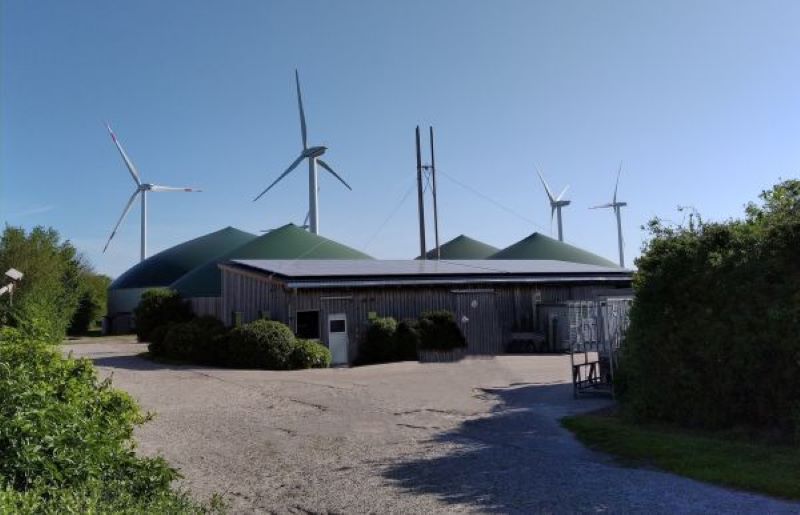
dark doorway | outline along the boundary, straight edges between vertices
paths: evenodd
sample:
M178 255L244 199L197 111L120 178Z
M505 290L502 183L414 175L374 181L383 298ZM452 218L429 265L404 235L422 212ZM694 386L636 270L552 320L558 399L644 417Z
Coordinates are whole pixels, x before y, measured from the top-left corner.
M296 333L297 337L305 339L320 339L319 320L319 311L297 311L297 328Z

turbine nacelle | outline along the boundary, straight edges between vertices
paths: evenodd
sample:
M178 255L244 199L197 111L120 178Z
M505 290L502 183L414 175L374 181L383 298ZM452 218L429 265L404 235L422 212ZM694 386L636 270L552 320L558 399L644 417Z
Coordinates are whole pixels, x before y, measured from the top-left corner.
M322 156L327 151L327 147L323 146L316 146L305 149L302 153L303 158L317 158Z

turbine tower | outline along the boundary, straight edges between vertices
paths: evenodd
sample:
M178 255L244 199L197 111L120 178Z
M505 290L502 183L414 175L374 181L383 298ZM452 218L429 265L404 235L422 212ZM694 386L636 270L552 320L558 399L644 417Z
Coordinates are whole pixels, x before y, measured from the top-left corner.
M548 197L551 209L551 231L552 229L552 222L554 214L556 215L558 228L558 240L563 241L562 207L570 205L571 201L567 200L562 200L564 195L569 188L568 184L557 197L554 197L549 187L542 174L540 169L537 168L537 172Z
M622 167L622 163L620 163L617 176L613 195L611 203L595 206L589 209L593 209L612 208L616 216L618 239L619 261L619 266L624 268L624 262L623 239L621 221L621 208L627 206L627 202L622 202L617 200L618 185Z
M128 201L103 250L103 254L106 251L118 228L130 210L137 196L141 194L141 238L140 261L146 260L147 254L147 201L146 196L148 192L163 192L167 191L198 192L202 190L185 187L171 187L142 182L138 171L126 153L110 126L106 124L107 129L125 164L132 178L136 185L136 188Z
M332 169L321 157L328 148L324 146L315 146L309 147L307 143L307 130L300 88L299 75L295 69L296 85L303 149L297 159L274 181L254 199L254 203L297 167L304 159L308 159L309 171L309 200L308 221L310 233L319 234L318 177L317 164L330 173L350 190L352 190L349 184Z

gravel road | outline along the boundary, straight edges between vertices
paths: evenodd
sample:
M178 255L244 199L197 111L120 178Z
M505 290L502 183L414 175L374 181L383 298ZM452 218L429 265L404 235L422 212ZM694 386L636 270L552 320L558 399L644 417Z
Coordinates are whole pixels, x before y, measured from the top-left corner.
M217 492L224 495L233 513L424 513L449 512L542 513L606 512L617 513L800 513L800 504L716 487L653 470L622 467L606 456L583 448L557 421L565 415L600 408L609 402L601 399L572 400L567 356L506 356L447 364L402 363L356 368L282 372L227 370L204 367L159 365L137 357L146 347L118 338L104 342L68 344L66 350L94 360L104 374L112 373L114 384L132 394L157 417L135 433L142 453L163 455L186 476L181 483L200 499Z

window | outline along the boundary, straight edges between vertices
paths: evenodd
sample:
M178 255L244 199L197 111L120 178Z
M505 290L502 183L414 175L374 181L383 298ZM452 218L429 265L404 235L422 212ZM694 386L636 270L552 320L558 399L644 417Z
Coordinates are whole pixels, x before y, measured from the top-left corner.
M299 338L308 339L320 339L319 328L319 311L297 311L296 334Z
M346 332L346 321L341 319L336 320L329 320L329 329L331 333L342 333Z

